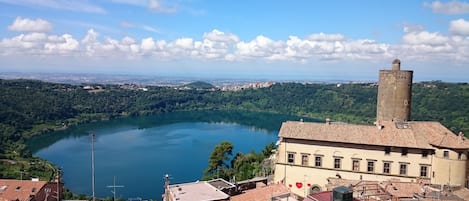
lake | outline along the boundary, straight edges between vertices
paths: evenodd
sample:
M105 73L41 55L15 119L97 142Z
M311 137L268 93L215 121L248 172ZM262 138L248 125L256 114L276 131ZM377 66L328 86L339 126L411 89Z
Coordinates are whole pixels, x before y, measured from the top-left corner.
M95 192L97 197L112 197L111 189L106 186L113 185L113 177L117 178L116 184L125 186L117 189L117 197L126 198L160 199L164 189L164 182L163 178L165 174L171 175L171 183L193 182L200 179L208 163L209 156L215 146L223 141L230 141L234 146L234 154L239 151L246 153L252 150L259 152L268 144L277 140L277 134L282 122L288 120L299 120L299 117L263 113L237 112L199 111L201 112L179 112L143 117L132 117L80 125L66 130L47 134L33 139L27 143L35 155L50 161L62 168L65 186L78 194L91 195L91 142L90 133L94 132L96 136L94 145L95 151Z

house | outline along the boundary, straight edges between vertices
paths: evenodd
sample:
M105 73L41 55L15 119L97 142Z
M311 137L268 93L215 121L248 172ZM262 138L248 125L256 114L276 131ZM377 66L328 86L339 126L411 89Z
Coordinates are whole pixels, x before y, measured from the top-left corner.
M4 179L0 179L0 201L57 201L57 190L61 191L62 185L61 183L58 190L57 183L51 182L41 181L33 179L34 180L22 180Z
M326 190L326 186L331 178L338 178L354 180L385 181L396 178L405 182L417 181L424 184L436 184L465 187L468 182L468 175L469 171L468 160L469 140L461 133L455 134L440 123L428 121L410 121L410 111L412 79L412 71L400 71L400 61L396 59L392 65L392 70L381 70L378 90L377 119L374 125L361 125L333 122L327 118L324 123L296 121L289 121L283 123L279 132L279 144L276 157L274 181L289 187L293 193L305 197L311 193Z

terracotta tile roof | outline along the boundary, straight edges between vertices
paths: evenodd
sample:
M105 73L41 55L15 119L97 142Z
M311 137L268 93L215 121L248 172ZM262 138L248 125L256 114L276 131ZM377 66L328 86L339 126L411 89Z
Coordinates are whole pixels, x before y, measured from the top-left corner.
M421 123L413 123L412 126L414 129L416 134L421 136L422 138L426 138L429 144L440 147L459 149L469 149L469 140L465 137L456 135L451 131L442 125L438 122L423 122Z
M454 195L458 196L458 197L463 199L469 201L469 189L465 188L460 188L462 189L453 192Z
M307 196L303 201L332 201L332 196L333 192L331 191L324 191L322 192L314 193Z
M178 184L174 184L169 186L170 195L173 200L183 201L204 200L224 200L229 198L229 196L223 192L208 183L204 181L197 182Z
M453 133L438 122L407 122L399 124L390 121L380 122L381 130L377 126L367 125L359 125L340 123L326 123L304 122L287 121L283 123L279 133L279 137L297 139L301 139L318 141L339 142L344 142L356 144L362 144L384 146L402 147L428 149L434 149L431 145L436 146L459 149L469 149L469 139L462 137L462 138Z
M416 183L406 182L384 182L380 184L383 189L393 197L396 198L413 198L415 194L420 194L424 192L423 188L420 184Z
M282 184L273 184L271 185L254 189L248 190L243 193L242 194L230 197L230 201L270 201L273 196L283 195L289 193L289 189ZM289 198L288 200L294 200L293 198Z
M40 181L20 180L0 179L0 201L11 201L13 200L26 201L30 200L30 196L32 195L36 195L47 183L46 181Z

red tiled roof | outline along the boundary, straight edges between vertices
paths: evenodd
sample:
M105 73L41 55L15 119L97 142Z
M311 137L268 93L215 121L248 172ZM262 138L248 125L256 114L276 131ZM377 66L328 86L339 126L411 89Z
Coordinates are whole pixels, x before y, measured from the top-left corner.
M381 185L384 190L395 198L413 198L414 194L418 194L423 192L423 188L422 187L419 183L403 182L384 182Z
M453 133L438 122L404 122L406 128L400 128L396 123L388 121L384 122L380 122L381 130L377 126L365 125L359 125L340 123L323 123L287 121L283 123L279 133L280 137L286 138L334 142L346 142L356 144L362 144L383 146L406 147L410 148L433 149L431 145L449 148L462 149L469 149L469 140L464 137L460 137Z
M324 191L322 192L314 193L307 196L303 201L332 201L332 191Z
M273 184L271 185L254 189L248 190L243 193L242 194L230 197L230 201L267 201L271 200L272 196L276 196L284 194L289 193L289 190L282 184Z
M30 200L30 196L32 195L36 195L47 183L46 181L41 181L19 180L14 180L0 179L0 201L14 201L12 200L26 201Z

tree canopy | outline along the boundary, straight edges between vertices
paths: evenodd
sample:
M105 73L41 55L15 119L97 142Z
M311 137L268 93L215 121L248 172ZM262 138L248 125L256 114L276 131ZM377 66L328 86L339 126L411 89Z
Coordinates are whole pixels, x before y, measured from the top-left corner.
M204 171L204 175L203 179L206 180L217 178L222 178L226 180L236 179L238 181L243 180L250 179L261 174L267 174L271 171L270 166L264 164L264 160L269 157L272 153L271 152L276 146L272 143L267 145L261 153L257 153L253 151L246 154L239 152L233 157L232 155L233 145L229 142L223 141L215 147L211 154L209 159L208 168ZM268 152L270 154L265 154Z
M205 170L205 174L208 175L212 175L216 173L230 167L231 166L229 162L231 158L233 149L233 145L230 142L224 141L219 144L219 145L215 146L215 147L210 156L208 164L208 168Z

